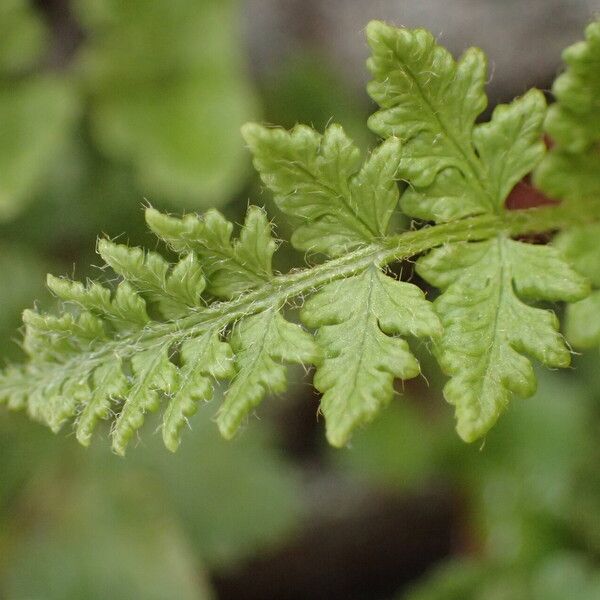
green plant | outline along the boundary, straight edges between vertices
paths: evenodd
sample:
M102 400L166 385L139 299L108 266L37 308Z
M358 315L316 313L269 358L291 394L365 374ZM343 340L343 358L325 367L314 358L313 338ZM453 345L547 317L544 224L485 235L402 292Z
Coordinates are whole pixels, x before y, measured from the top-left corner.
M369 127L384 140L361 164L360 153L338 124L330 126L322 135L303 125L288 131L249 123L242 130L264 184L274 193L277 206L297 222L290 243L309 257L313 266L281 275L273 271L272 259L278 244L264 210L251 206L237 238L232 238L233 226L217 211L177 218L146 209L147 225L181 258L172 265L159 254L100 239L97 250L119 281L113 289L97 282L80 283L50 276L48 286L64 304L58 316L26 310L24 347L30 358L25 365L8 367L0 377L0 396L12 409L25 408L31 416L57 429L74 417L78 441L87 444L99 419L112 420L113 449L121 454L147 414L166 402L161 433L168 448L177 449L183 425L201 401L211 398L214 379L232 379L216 420L223 435L230 438L267 393L285 389L287 362L316 365L315 386L323 395L321 403L330 443L343 447L355 427L370 420L393 398L395 378L408 379L419 375L419 366L404 337L426 338L449 381L443 393L456 410L458 432L467 442L479 438L491 428L513 395L530 396L537 384L529 356L551 367L568 367L572 355L546 302L586 302L600 259L586 262L578 244L569 243L565 259L559 245L530 244L522 236L557 230L576 236L600 215L597 183L578 184L582 177L594 178L594 169L581 173L580 162L598 161L598 128L582 126L577 144L558 139L558 147L547 155L542 137L547 102L536 89L509 104L496 107L488 123L474 124L486 105L486 59L480 50L469 48L457 63L425 30L398 29L373 21L366 31L371 48L369 93L381 108L369 119ZM570 86L557 83L558 106L547 120L549 133L567 118L593 123L596 118L600 22L588 27L587 40L568 52ZM548 161L562 161L562 176L581 192L564 195L562 204L526 210L507 211L504 202L514 186L536 168L543 188L550 190ZM387 265L415 257L417 274L441 291L433 305L415 284L397 280ZM400 234L392 228L399 199L404 214L427 222ZM299 306L301 323L317 333L314 337L284 311Z

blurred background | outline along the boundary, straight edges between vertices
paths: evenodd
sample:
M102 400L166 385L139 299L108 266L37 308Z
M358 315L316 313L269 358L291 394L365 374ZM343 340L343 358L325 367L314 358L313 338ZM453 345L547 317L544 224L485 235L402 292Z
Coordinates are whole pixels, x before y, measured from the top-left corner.
M398 388L398 398L373 425L355 435L351 447L340 451L327 447L317 413L318 399L301 371L294 372L288 394L267 400L234 442L221 441L212 420L219 398L199 409L177 455L166 452L151 422L125 459L110 454L105 431L88 450L79 446L67 428L58 436L18 415L0 409L0 599L300 600L317 598L425 600L592 600L600 598L600 456L600 356L577 357L573 370L562 373L541 372L538 396L515 404L482 444L465 446L454 433L452 411L441 399L442 379L434 363L422 351L424 377ZM362 29L373 18L430 29L455 53L477 44L490 55L490 106L537 86L547 91L560 67L560 50L580 38L585 24L600 7L598 0L195 0L0 0L0 307L0 359L19 359L19 315L32 301L49 308L53 301L43 286L46 271L83 277L96 274L95 239L101 233L151 247L156 243L145 230L141 208L144 201L171 212L200 211L214 205L238 223L249 201L268 207L285 239L289 231L253 172L238 129L247 120L259 120L290 127L300 121L322 128L330 121L340 122L364 149L375 143L364 123L373 108L365 92L367 50ZM304 263L286 244L280 252L279 269Z

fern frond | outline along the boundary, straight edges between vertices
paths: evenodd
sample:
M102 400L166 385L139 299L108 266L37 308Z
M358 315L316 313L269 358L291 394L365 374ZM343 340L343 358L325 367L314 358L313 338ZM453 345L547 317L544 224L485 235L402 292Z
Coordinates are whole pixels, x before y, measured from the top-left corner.
M457 62L424 30L399 30L376 21L368 26L368 40L374 54L368 63L374 78L367 89L381 108L368 123L381 137L398 136L403 144L398 175L410 185L400 200L403 209L409 215L437 222L452 221L473 214L502 214L506 197L516 183L537 166L545 153L541 129L545 114L545 100L540 91L532 90L509 105L497 106L489 123L475 125L475 119L487 104L484 88L487 67L482 52L472 48ZM442 368L451 378L444 391L447 400L456 406L458 433L469 442L487 433L514 393L527 397L535 391L535 378L531 364L522 354L528 354L551 366L567 366L571 357L558 331L558 320L551 312L526 306L520 299L576 301L588 295L588 285L551 247L535 247L512 240L501 230L493 241L470 244L449 244L418 260L418 271L426 280L443 290L435 305L445 330L436 354Z
M266 395L286 389L286 363L316 366L315 387L323 393L321 404L330 443L344 446L356 427L371 420L394 396L394 380L418 376L420 368L404 337L431 339L441 367L450 377L444 395L456 408L458 433L469 442L487 433L514 393L527 397L536 387L530 356L549 366L567 366L571 360L553 312L535 302L580 301L589 293L589 282L570 267L562 252L596 285L597 273L580 264L585 253L571 251L580 243L566 237L555 247L529 244L514 238L520 235L558 229L600 220L600 197L589 201L585 212L566 204L523 211L505 211L505 199L515 184L538 165L546 153L541 131L546 111L544 96L535 89L508 105L497 107L489 123L474 125L487 102L484 90L487 63L481 51L472 48L457 62L424 30L396 29L375 21L367 29L373 55L368 63L375 78L368 90L382 108L368 121L372 129L386 139L362 162L358 149L337 124L321 134L303 125L288 131L249 123L242 131L261 177L282 211L301 222L291 238L296 248L326 256L323 262L284 274L273 273L272 259L277 246L269 219L263 209L251 205L237 237L233 237L234 226L216 210L179 218L146 209L148 227L180 257L172 264L159 254L100 239L97 248L115 283L77 282L50 276L47 285L62 302L58 315L28 311L24 313L26 365L0 370L0 400L57 429L73 419L78 440L87 446L99 421L110 421L113 450L122 454L148 414L163 406L162 435L168 449L177 449L184 425L202 401L210 400L216 380L230 380L216 420L223 435L230 438ZM415 284L395 280L385 268L392 262L419 256L417 272L442 292L432 306ZM406 214L434 223L401 234L390 230L399 199ZM288 305L300 306L301 325L285 319ZM409 184L400 198L397 179Z
M589 25L586 30L585 39L566 49L562 55L568 69L556 79L553 89L557 102L550 108L546 122L546 131L555 144L535 173L535 182L549 195L574 204L574 210L587 211L594 199L600 198L600 19ZM580 349L600 345L600 251L598 243L600 229L597 224L588 223L560 234L555 240L555 244L571 262L577 271L589 279L593 289L589 297L566 308L566 333L568 340Z
M397 281L381 272L376 266L372 265L360 275L331 283L325 286L305 304L301 314L302 321L310 327L318 329L317 340L325 355L323 364L318 366L315 378L315 387L324 394L320 404L327 423L327 438L331 444L338 447L346 444L352 431L358 424L369 421L392 399L394 378L411 379L420 373L419 363L410 351L407 342L399 336L435 337L441 335L441 324L420 289L411 284Z
M552 89L557 102L550 107L546 121L546 130L554 145L552 149L536 171L534 180L536 185L552 198L578 201L600 196L600 101L600 19L586 27L585 39L567 48L563 53L563 59L567 66L566 71L557 78Z
M577 348L588 348L600 345L600 246L598 242L600 238L600 225L593 223L584 226L576 227L562 233L555 239L554 243L569 260L575 269L589 280L592 286L592 292L588 297L567 307L565 332L568 340ZM596 177L600 179L600 174Z
M227 438L232 437L249 411L257 405L268 392L280 392L286 389L286 372L281 363L285 361L300 364L313 364L319 361L319 351L311 335L301 329L301 327L285 320L281 314L279 307L275 306L258 314L241 319L234 327L231 337L231 345L237 357L236 364L238 368L237 376L226 393L224 402L218 413L217 421L221 433Z
M263 210L251 206L238 239L231 241L232 225L214 210L203 219L176 220L148 208L148 219L185 256L172 266L160 254L100 240L97 252L122 280L114 290L97 282L82 283L49 276L47 285L64 304L59 316L26 311L24 348L31 360L23 370L9 369L2 376L0 395L15 408L25 404L30 415L58 430L67 419L75 418L77 439L87 445L96 424L100 419L112 419L113 448L122 454L132 436L142 424L146 413L156 411L163 399L169 400L163 419L163 437L168 448L176 449L184 421L196 410L198 401L210 399L215 378L234 378L223 409L236 409L236 424L271 388L281 390L285 385L285 369L278 364L278 377L270 377L273 360L315 361L318 354L313 339L295 325L286 322L275 304L260 316L270 315L283 337L275 338L273 327L260 323L255 329L257 339L252 339L250 324L257 318L238 315L233 335L236 358L221 332L231 324L225 311L210 311L201 295L208 286L199 261L206 262L209 289L216 294L236 295L271 277L271 258L276 245ZM197 332L191 333L179 324L186 317L196 323ZM246 382L255 380L257 388L249 395ZM256 351L258 344L270 344L262 354ZM294 345L302 338L306 346L303 352ZM236 428L230 423L227 430L232 434ZM297 337L285 338L293 330Z
M238 239L231 241L233 224L225 219L218 210L210 210L201 218L196 215L187 215L181 219L163 214L151 208L146 211L146 221L151 230L175 251L181 253L193 253L201 260L208 282L208 291L217 297L228 298L239 294L268 280L272 275L272 257L276 249L276 243L271 234L271 226L264 211L257 207L251 206L248 210L243 228Z
M444 325L444 338L436 353L442 369L453 376L444 391L447 400L456 406L457 431L465 441L473 441L488 431L508 403L512 393L530 397L536 390L536 378L531 363L522 355L526 353L549 367L567 367L570 363L570 354L558 330L558 319L551 311L529 306L522 300L579 300L586 289L584 280L572 271L552 248L521 243L501 236L496 239L472 244L459 243L436 248L418 262L418 273L444 292L434 303Z
M254 165L264 183L274 194L277 205L284 213L300 219L302 223L292 236L291 242L297 249L324 253L330 256L338 256L360 245L385 236L391 216L397 207L399 192L396 182L396 174L400 157L399 139L391 138L376 149L361 167L359 151L339 125L330 125L322 136L308 126L298 125L290 133L280 128L268 128L255 124L248 124L241 130L254 158Z

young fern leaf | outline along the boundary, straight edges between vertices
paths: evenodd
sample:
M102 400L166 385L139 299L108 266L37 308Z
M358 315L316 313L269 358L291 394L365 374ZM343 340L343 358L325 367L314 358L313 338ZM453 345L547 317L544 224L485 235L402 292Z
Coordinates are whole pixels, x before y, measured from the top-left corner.
M117 287L113 296L111 289L92 281L85 285L79 282L48 275L47 282L48 287L60 300L76 305L80 310L103 317L117 329L133 330L140 329L150 321L143 298L137 295L133 286L128 281L122 281Z
M481 213L502 214L505 200L514 185L537 166L543 156L542 126L546 103L540 91L532 90L509 105L497 106L489 123L474 125L475 119L487 104L484 88L486 65L484 55L477 49L469 49L457 64L426 30L395 29L377 21L369 25L367 35L373 54L368 63L374 78L367 89L381 108L369 121L370 128L383 137L398 136L403 143L398 175L410 184L400 201L406 214L437 222L450 221ZM536 380L531 364L522 354L528 354L550 366L567 366L571 357L558 331L558 321L551 311L529 306L521 300L581 300L588 292L588 284L549 246L536 247L512 240L501 229L495 238L486 242L447 244L418 260L417 271L428 281L443 290L435 305L445 330L436 352L441 367L451 378L444 390L446 399L456 407L458 435L470 442L487 433L505 407L512 393L527 397L535 391Z
M416 377L420 368L404 337L433 338L436 357L450 379L443 392L456 409L458 433L469 442L487 433L514 393L527 397L536 387L529 355L550 366L568 366L570 357L553 312L529 303L584 300L589 291L589 283L563 260L562 251L572 259L577 269L600 289L599 257L596 251L597 225L558 237L557 247L527 244L513 237L586 222L587 215L569 205L524 211L505 211L505 199L515 184L540 164L546 150L541 135L546 110L544 97L537 89L495 110L489 123L474 124L488 102L484 90L486 62L481 50L469 49L458 62L424 30L395 29L377 21L367 27L373 54L368 64L374 76L368 90L381 107L368 123L385 140L361 163L360 152L337 124L320 134L303 125L289 131L249 124L242 130L260 176L283 212L301 221L291 240L297 249L326 256L327 261L285 274L272 273L272 258L277 246L265 211L250 205L238 238L233 238L233 225L217 211L175 218L148 207L145 216L150 229L180 256L172 265L159 254L100 239L97 250L117 277L116 287L49 277L48 286L63 303L58 315L24 312L26 365L0 370L0 400L13 409L23 409L55 430L73 418L78 441L87 446L99 420L111 421L112 448L121 455L149 413L164 405L162 436L170 451L179 447L182 429L201 401L210 400L215 380L231 380L216 418L224 437L231 437L266 394L286 388L286 362L316 366L315 385L321 393L328 440L337 447L347 443L354 428L372 419L393 397L395 379ZM569 65L580 78L565 88L565 106L580 117L569 97L578 95L595 59L597 30L593 26ZM397 280L384 271L386 264L419 255L417 272L442 292L432 306L415 285ZM396 235L388 230L399 201L398 179L409 184L399 200L406 214L434 224ZM596 161L597 138L577 130L578 142L567 147L586 153L584 161ZM284 318L286 304L303 304L299 318L316 336ZM572 309L587 315L600 308L598 292ZM593 343L600 342L600 324L586 332ZM589 201L595 215L600 215L600 202ZM580 154L568 155L572 165L580 164ZM592 67L591 85L598 83Z
M530 307L522 300L579 300L586 285L579 276L565 267L565 263L556 250L543 246L535 246L500 237L486 242L449 244L433 250L419 261L417 267L419 274L444 292L434 303L444 325L444 338L436 352L441 368L452 376L444 391L448 400L456 405L457 431L464 440L471 441L486 433L508 402L512 393L528 397L536 391L536 380L532 365L522 354L529 354L549 367L567 367L570 363L570 354L558 330L558 320L552 311Z
M550 197L572 201L579 201L600 195L600 94L600 19L587 26L585 39L567 48L562 54L568 69L555 80L552 90L557 102L550 107L546 121L546 130L553 143L553 147L535 173L534 183Z
M206 286L206 282L197 257L192 253L185 255L171 270L169 263L158 253L145 251L140 248L132 248L121 244L117 244L102 238L98 243L98 252L108 266L131 285L146 298L147 303L155 303L163 317L173 319L185 315L192 308L198 306L200 297Z
M225 433L232 435L246 413L259 403L267 392L285 388L285 370L280 361L312 362L318 360L319 351L311 336L282 318L280 301L267 302L261 315L228 317L227 310L212 309L201 296L208 286L215 295L237 295L272 277L271 260L275 245L265 213L257 207L250 207L238 240L231 240L233 226L214 210L202 219L189 216L180 221L148 209L147 217L157 233L164 234L166 241L184 255L174 266L158 254L100 239L97 252L122 280L114 291L96 282L82 283L49 276L48 286L65 304L59 317L26 310L24 317L26 329L24 347L31 360L23 369L8 368L0 377L0 395L12 408L26 407L31 416L58 430L67 419L75 418L77 439L86 446L99 419L112 419L112 448L122 455L133 435L143 424L146 413L157 411L163 399L167 401L162 428L165 445L175 451L186 419L197 410L198 401L211 399L214 379L233 378L218 422ZM223 338L233 320L232 348ZM206 278L200 266L201 261L208 265ZM191 327L180 326L185 319L193 321Z
M575 206L575 210L588 211L591 200L600 198L600 19L586 27L586 39L566 49L563 54L568 69L558 77L552 89L557 101L549 110L546 125L547 132L554 142L553 147L535 173L535 182L550 196L563 199ZM600 251L598 243L600 228L597 224L590 223L559 234L554 243L570 261L578 272L588 278L594 290L589 297L567 307L566 318L566 336L575 347L584 348L600 345Z
M207 291L220 298L231 298L269 280L272 275L271 261L276 248L276 243L271 234L271 226L263 209L250 205L239 238L232 241L233 224L225 219L218 210L209 210L202 218L195 215L187 215L181 219L163 214L151 208L146 211L146 221L151 230L177 252L187 254L191 253L199 258L208 282Z
M586 27L585 39L565 49L562 57L568 69L555 80L552 91L558 101L549 109L546 126L550 137L563 149L572 153L580 153L598 142L600 134L600 19Z
M328 441L339 448L348 442L351 432L358 425L369 421L392 399L394 378L411 379L420 373L419 363L410 351L407 342L400 335L432 337L441 335L441 324L420 289L411 284L397 281L381 272L377 266L373 265L360 275L328 284L306 302L301 313L302 321L311 328L318 328L317 341L326 354L323 363L317 370L314 383L316 388L324 394L320 408L326 419Z
M236 374L233 365L234 356L229 344L221 340L217 331L209 331L203 335L183 342L181 349L181 366L179 374L179 385L177 391L173 394L165 411L163 419L163 440L167 448L172 451L176 451L180 443L181 431L188 418L196 412L199 400L208 400L212 397L213 387L213 379L230 379Z
M301 313L301 320L308 326L318 330L317 341L324 356L323 363L316 366L315 387L323 393L320 410L325 415L328 441L335 446L346 445L355 426L371 420L392 398L394 378L408 379L418 376L420 369L406 342L396 335L436 336L442 332L439 321L418 287L408 283L398 282L382 273L378 265L372 264L362 274L328 284L308 300ZM286 213L303 217L303 225L292 235L292 242L298 249L316 251L333 256L344 253L353 248L385 237L391 217L396 208L399 194L395 179L401 154L399 140L392 137L376 149L361 167L359 152L338 124L330 126L322 136L306 126L298 126L291 131L250 124L244 128L243 134L254 156L254 164L264 182L274 194L278 206Z
M225 396L225 400L218 413L217 422L222 435L230 439L236 432L247 413L259 403L268 392L280 392L286 389L286 368L280 363L284 361L301 364L319 363L320 353L311 335L302 330L300 326L286 321L280 313L280 308L274 307L259 314L242 319L235 326L231 336L231 344L236 356L237 375Z
M555 246L569 259L574 268L589 280L592 286L592 293L586 298L567 307L565 333L568 340L577 348L587 348L600 346L600 246L598 242L600 238L600 225L594 223L588 225L574 228L558 235L554 242ZM597 176L600 180L600 171Z
M390 219L398 204L398 192L396 176L400 154L399 140L392 138L378 147L361 167L360 152L338 124L329 126L323 135L304 125L297 126L290 132L277 128L268 128L255 124L248 124L241 131L254 157L254 165L266 186L274 193L277 205L285 213L302 220L302 224L292 235L291 242L297 249L338 256L368 241L383 237L386 233Z

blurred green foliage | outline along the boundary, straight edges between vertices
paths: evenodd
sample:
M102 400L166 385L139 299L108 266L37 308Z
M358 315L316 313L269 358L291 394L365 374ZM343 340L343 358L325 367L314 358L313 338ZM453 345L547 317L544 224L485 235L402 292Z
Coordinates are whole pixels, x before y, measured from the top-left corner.
M150 3L140 0L121 2L114 0L76 0L74 7L83 27L86 40L76 61L75 71L81 78L81 87L89 96L91 129L94 140L111 157L134 165L141 190L155 199L194 207L220 205L237 192L246 177L248 158L239 137L239 128L246 121L257 117L257 101L243 67L243 52L239 41L239 24L234 0L205 0L198 2L183 0L161 0Z
M507 569L498 564L463 561L450 562L434 573L427 582L402 597L406 600L563 600L593 600L600 596L600 570L596 569L592 563L580 554L560 552L550 555L530 570L518 569Z
M408 600L530 600L562 598L592 600L600 596L600 570L596 562L600 556L598 517L600 509L600 479L597 473L598 449L595 441L599 430L597 355L578 361L574 374L560 375L540 373L540 388L535 397L515 405L480 447L459 445L452 434L449 418L434 418L416 397L394 408L392 414L355 438L354 451L334 459L346 472L362 481L412 490L434 483L454 489L466 509L458 535L472 547L456 550L465 557L451 560L437 568L412 591L398 597Z
M50 599L81 598L102 600L108 597L156 600L174 597L184 600L212 598L197 562L186 541L184 531L158 501L161 491L152 480L130 473L125 477L111 477L107 479L92 473L77 480L65 482L58 472L51 481L35 483L31 491L32 497L44 497L44 504L32 507L35 512L35 522L17 544L6 579L6 595L13 599L38 598Z
M167 454L158 435L123 460L111 454L106 443L98 444L83 454L70 439L61 439L6 413L0 416L0 454L4 468L0 480L0 597L3 592L10 598L105 598L108 590L118 598L207 598L197 585L202 565L223 569L263 549L269 548L298 528L302 514L302 497L298 472L274 450L268 427L257 425L232 442L223 441L210 419L218 400L204 407L194 422L194 434L176 455Z
M72 0L70 5L80 38L73 53L60 55L43 15L24 0L7 0L0 9L0 219L12 217L28 203L46 192L47 177L69 159L68 143L83 130L89 131L88 141L118 167L123 164L131 168L138 196L174 206L203 207L222 204L241 188L247 176L249 160L239 139L239 126L258 115L258 102L244 65L235 0L172 1L168 0L125 2L106 0Z
M6 0L0 6L0 221L14 216L33 195L43 189L44 177L59 164L60 149L68 137L76 117L77 109L76 95L64 79L53 74L39 72L36 68L48 47L48 34L40 16L36 14L25 0Z

